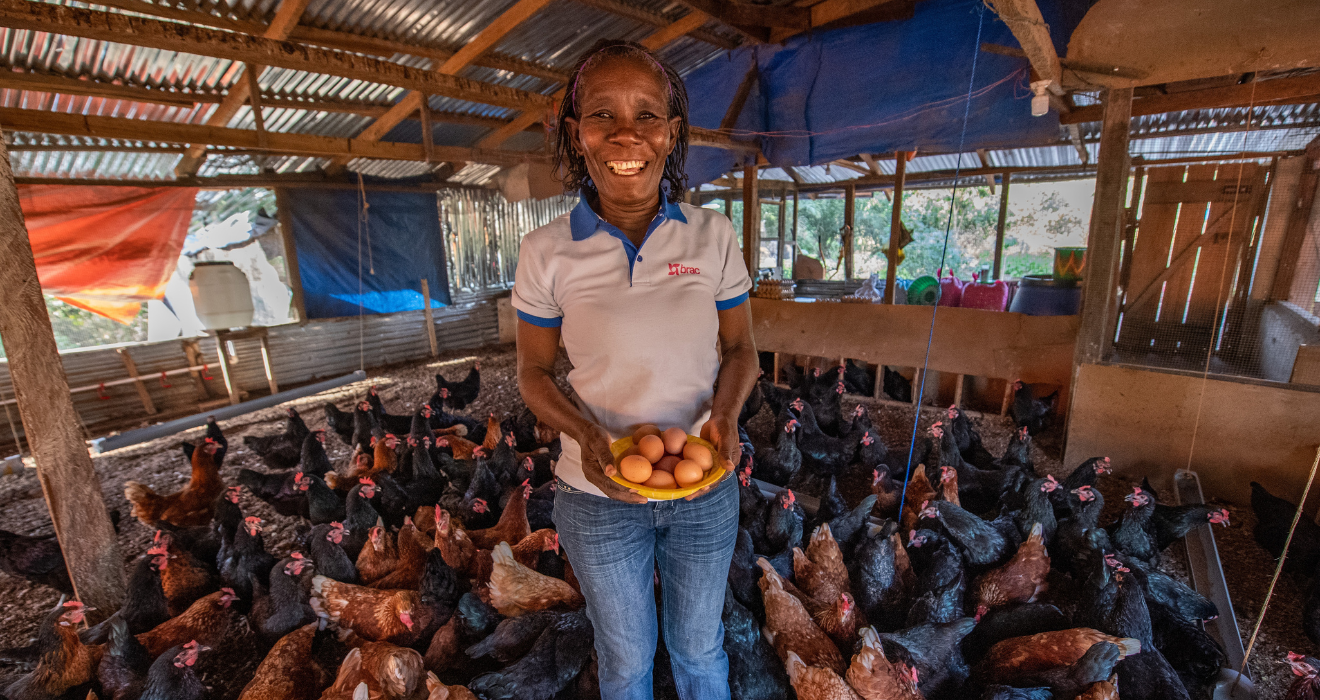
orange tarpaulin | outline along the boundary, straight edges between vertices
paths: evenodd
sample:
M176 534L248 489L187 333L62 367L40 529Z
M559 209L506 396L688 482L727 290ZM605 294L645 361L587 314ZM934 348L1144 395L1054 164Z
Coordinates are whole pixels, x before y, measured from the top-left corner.
M69 303L126 324L137 315L142 300L163 298L164 289L177 264L192 215L197 188L152 188L97 186L27 185L17 187L43 291Z

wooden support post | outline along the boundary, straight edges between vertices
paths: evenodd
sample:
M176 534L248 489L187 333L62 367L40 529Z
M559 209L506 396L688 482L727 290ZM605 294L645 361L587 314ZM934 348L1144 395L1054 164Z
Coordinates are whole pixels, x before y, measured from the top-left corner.
M429 95L422 95L419 111L422 131L422 142L426 160L427 163L434 163L434 139L432 117L429 99Z
M844 191L845 196L843 241L844 263L845 272L844 277L845 282L852 279L854 275L854 232L855 210L855 185L850 184L845 186Z
M774 352L773 356L772 377L771 384L778 384L780 372L780 352Z
M438 343L437 339L429 289L429 283L428 278L424 277L421 280L421 292L423 297L424 309L424 319L432 357L438 357Z
M1126 195L1129 173L1128 149L1132 95L1132 88L1110 88L1102 95L1105 107L1097 169L1096 191L1087 244L1086 273L1082 281L1083 295L1080 324L1074 356L1074 369L1082 364L1100 362L1113 343L1113 321L1117 305L1116 295L1119 255L1125 221Z
M1121 296L1118 300L1116 311L1121 311L1126 303L1128 287L1131 269L1133 248L1138 221L1138 213L1140 209L1140 201L1144 188L1146 170L1142 156L1137 156L1133 161L1134 169L1132 201L1130 206L1126 208L1125 212L1121 259L1118 284L1121 290ZM1247 260L1255 260L1254 256L1249 256Z
M190 339L181 340L182 348L187 359L189 367L203 366L202 354L196 340ZM190 373L196 392L199 403L203 403L210 400L211 396L200 371L193 369Z
M1006 416L1014 393L1012 380L1006 380L1006 388L1001 405L1000 416Z
M884 395L883 390L883 379L885 366L881 364L876 364L876 378L873 390L873 398L877 400L882 399Z
M758 181L758 167L754 162L744 167L743 188L743 252L747 269L750 276L755 279L759 265L760 239L760 227Z
M906 170L907 152L899 151L896 155L896 166L892 206L891 229L887 254L887 273L886 282L883 294L883 303L894 304L898 277L898 256L899 248L898 243L902 234L902 224L901 220L902 198Z
M778 237L775 270L778 278L783 279L783 272L786 249L786 224L785 217L787 213L786 208L786 191L781 194L780 201L778 205L778 214L777 218L778 226Z
M259 337L263 367L271 395L279 393L279 389L270 358L267 333L262 332Z
M924 378L924 373L921 367L914 367L914 375L912 383L911 397L912 405L919 406L923 398L922 393Z
M992 275L994 280L1000 280L1002 272L1002 259L1007 220L1011 174L1005 171L1002 176L1000 199L996 233Z
M226 348L227 342L221 334L217 332L215 337L219 361L221 367L223 380L228 393L229 399L231 405L236 405L242 401L232 373Z
M292 294L291 302L297 313L300 325L308 322L298 260L298 256L293 232L292 213L286 188L277 187L275 190L277 214L284 251L284 256L287 278Z
M0 289L5 289L5 303L0 304L0 335L4 338L13 389L30 448L36 462L38 477L78 600L97 609L93 617L102 618L117 610L125 595L124 562L101 493L101 487L80 428L69 387L45 305L6 147L0 142Z
M799 249L797 236L798 232L798 192L796 187L794 187L793 196L792 231L792 247L791 270L791 277L795 280L797 276L796 265Z
M145 410L148 415L153 415L157 412L150 394L145 385L139 378L139 374L134 361L126 348L116 348L116 352L120 357L129 376L135 379L134 385Z
M247 63L244 72L244 76L248 84L248 99L253 115L255 126L258 136L259 147L264 150L267 146L267 132L265 128L260 96L259 77L263 67Z
M961 407L965 380L965 375L957 373L955 382L953 404L957 406Z

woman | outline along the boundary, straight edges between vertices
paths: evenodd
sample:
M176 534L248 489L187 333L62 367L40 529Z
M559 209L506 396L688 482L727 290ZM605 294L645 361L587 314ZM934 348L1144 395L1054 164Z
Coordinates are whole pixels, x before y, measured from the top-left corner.
M553 519L581 587L594 628L602 695L605 700L652 698L652 668L657 636L654 582L657 567L662 591L663 630L678 691L683 700L729 698L721 619L726 577L737 533L738 495L735 480L726 478L684 500L652 502L613 481L611 441L649 423L705 435L717 446L724 468L731 472L740 455L736 418L758 375L747 297L751 284L729 219L714 212L677 203L685 190L684 164L688 132L686 91L678 74L637 43L612 41L600 43L579 60L560 110L556 149L567 187L581 190L581 201L570 214L528 234L522 242L512 302L519 316L517 339L520 391L533 413L564 434ZM574 395L570 400L556 385L554 365L561 338L573 367L568 376Z

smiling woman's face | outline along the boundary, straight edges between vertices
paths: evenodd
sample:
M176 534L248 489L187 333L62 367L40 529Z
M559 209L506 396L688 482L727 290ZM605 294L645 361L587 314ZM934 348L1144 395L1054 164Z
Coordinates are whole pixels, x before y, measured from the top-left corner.
M603 204L615 206L642 205L657 199L666 159L676 143L680 119L668 116L668 92L666 82L643 59L623 56L605 58L580 75L576 90L579 118L565 120L578 153L584 157L587 169Z

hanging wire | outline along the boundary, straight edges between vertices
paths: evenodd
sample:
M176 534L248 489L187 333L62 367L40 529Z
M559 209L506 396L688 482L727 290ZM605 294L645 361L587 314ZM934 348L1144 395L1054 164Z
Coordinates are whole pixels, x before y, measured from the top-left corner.
M364 302L363 248L364 232L367 236L367 245L368 255L370 255L370 245L368 221L368 213L369 205L366 199L363 177L359 171L358 176L358 193L359 197L358 220L358 267L359 345L359 358L360 370L365 371L365 325ZM371 272L374 276L374 268Z
M985 8L983 3L978 3L978 23L976 40L973 49L972 63L959 144L957 161L953 178L953 186L940 261L940 269L945 265L949 241L956 210L956 198L967 129L977 70L977 59L979 55ZM908 486L910 482L910 469L915 448L930 355L935 327L935 321L938 308L938 304L933 307L926 348L921 370L907 461L909 478L905 479L900 499L899 514L903 512ZM890 271L890 283L897 284L896 271ZM902 154L898 157L906 157Z

